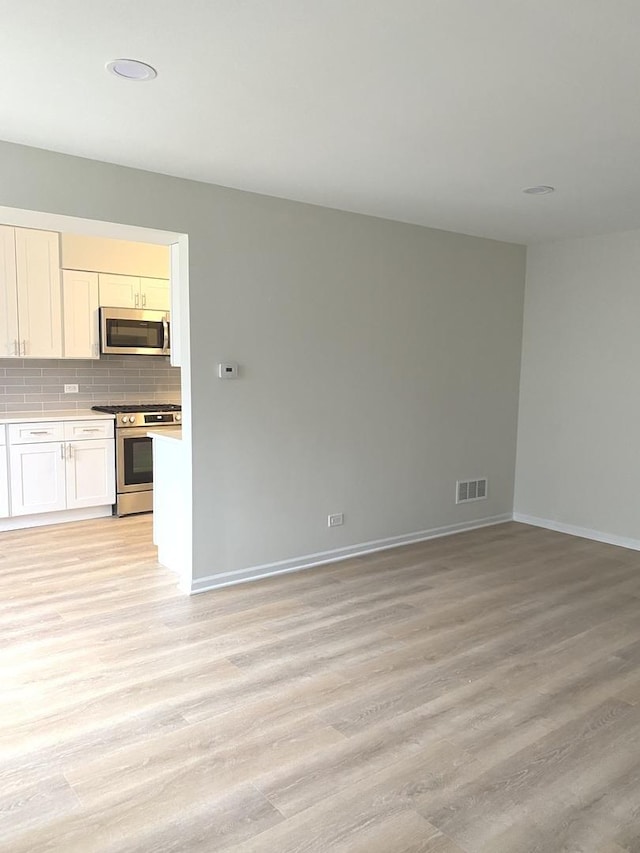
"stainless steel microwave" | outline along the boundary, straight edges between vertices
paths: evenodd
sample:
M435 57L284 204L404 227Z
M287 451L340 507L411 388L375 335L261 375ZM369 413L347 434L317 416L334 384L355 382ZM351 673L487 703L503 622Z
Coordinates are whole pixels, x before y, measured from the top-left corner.
M100 307L100 330L101 352L111 354L117 353L128 354L166 356L170 354L170 316L168 312L142 309L133 309Z

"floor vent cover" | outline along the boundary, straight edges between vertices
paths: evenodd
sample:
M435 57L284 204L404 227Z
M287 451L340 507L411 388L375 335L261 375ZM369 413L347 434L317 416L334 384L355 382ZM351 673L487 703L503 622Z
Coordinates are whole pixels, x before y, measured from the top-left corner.
M487 478L480 478L480 479L461 481L457 481L456 486L456 503L459 503L486 499L488 492L488 483Z

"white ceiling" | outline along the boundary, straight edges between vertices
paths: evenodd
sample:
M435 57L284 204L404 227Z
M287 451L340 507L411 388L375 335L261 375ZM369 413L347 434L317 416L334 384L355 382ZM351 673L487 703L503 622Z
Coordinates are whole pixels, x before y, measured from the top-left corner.
M519 243L640 227L640 113L640 0L110 0L0 0L0 137L12 141L244 189ZM103 64L117 57L141 58L158 68L159 77L150 83L128 83L106 74ZM536 184L554 184L558 192L549 196L523 196L521 188Z

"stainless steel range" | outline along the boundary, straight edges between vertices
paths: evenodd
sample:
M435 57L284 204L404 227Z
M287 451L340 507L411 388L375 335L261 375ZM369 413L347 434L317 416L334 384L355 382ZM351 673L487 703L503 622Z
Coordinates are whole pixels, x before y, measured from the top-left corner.
M152 439L146 434L150 428L176 427L182 423L181 406L176 404L138 404L136 405L115 405L93 406L94 410L116 415L115 421L116 461L116 502L113 513L118 516L153 511L153 468Z

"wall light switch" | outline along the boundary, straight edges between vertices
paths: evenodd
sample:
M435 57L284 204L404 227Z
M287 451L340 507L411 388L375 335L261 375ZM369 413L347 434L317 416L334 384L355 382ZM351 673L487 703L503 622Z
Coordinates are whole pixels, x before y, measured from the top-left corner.
M74 393L78 393L78 384L65 384L64 387L64 392L65 394Z
M234 362L230 362L228 363L218 363L218 377L221 379L238 379L238 364Z

